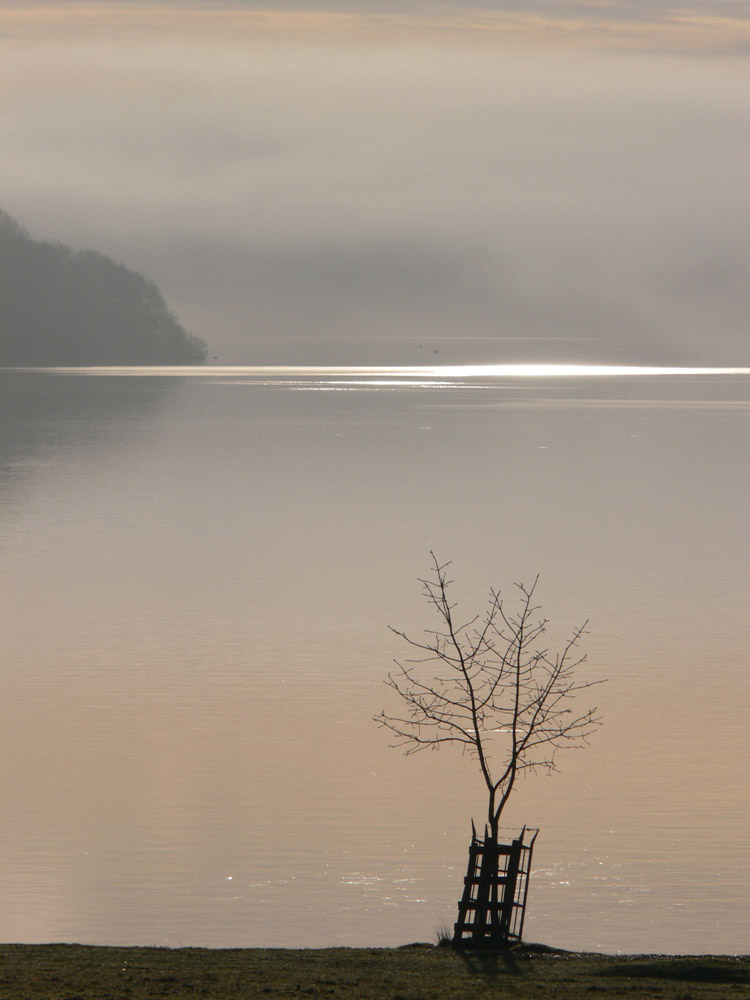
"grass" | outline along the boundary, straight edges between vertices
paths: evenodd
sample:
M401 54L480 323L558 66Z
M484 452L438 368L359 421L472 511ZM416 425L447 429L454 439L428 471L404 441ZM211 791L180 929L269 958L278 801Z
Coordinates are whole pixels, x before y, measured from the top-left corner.
M74 945L0 945L0 1000L140 1000L209 998L213 1000L283 1000L316 997L331 1000L552 1000L604 1000L610 998L681 1000L748 1000L750 996L750 956L615 956L567 952L535 945L519 946L499 955L460 954L449 948L417 944L394 949L233 949L229 950L98 947Z

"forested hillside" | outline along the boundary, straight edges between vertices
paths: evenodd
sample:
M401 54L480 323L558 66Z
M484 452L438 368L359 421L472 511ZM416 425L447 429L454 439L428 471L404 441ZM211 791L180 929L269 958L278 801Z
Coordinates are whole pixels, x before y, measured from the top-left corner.
M34 240L10 215L0 210L0 366L200 364L206 357L206 343L186 332L168 307L156 285L142 275L93 250L77 252L61 244Z

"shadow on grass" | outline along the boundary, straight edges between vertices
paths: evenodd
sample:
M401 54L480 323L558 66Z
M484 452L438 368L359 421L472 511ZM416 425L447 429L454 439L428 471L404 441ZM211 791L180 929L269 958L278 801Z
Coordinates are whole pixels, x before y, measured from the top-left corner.
M520 969L516 958L509 949L497 950L478 950L456 949L457 954L462 958L468 972L473 975L479 975L491 979L495 979L501 970L507 973L518 974Z
M481 975L491 979L496 978L499 972L521 975L529 971L529 959L535 956L553 954L566 954L560 950L543 945L528 944L518 944L498 949L471 949L467 947L454 949L463 960L468 972L475 975ZM526 960L519 964L519 959Z
M630 961L611 965L597 973L604 977L616 977L666 979L689 982L721 983L750 985L750 962L742 959L733 960L731 966L724 957L721 962L714 962L709 959L674 959L665 958L645 961Z

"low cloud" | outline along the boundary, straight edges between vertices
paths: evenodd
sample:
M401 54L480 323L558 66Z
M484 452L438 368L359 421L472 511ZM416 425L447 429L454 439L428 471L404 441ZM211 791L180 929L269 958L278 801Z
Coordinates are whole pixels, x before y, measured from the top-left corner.
M7 0L0 14L0 34L22 36L25 32L70 37L107 31L143 38L155 32L168 40L176 30L232 34L251 30L255 36L291 38L332 37L340 41L418 39L454 44L458 40L485 43L551 44L559 46L650 51L722 53L747 51L750 44L750 4L745 0L686 0L680 4L662 0L629 0L622 2L603 0L531 0L523 3L488 0L473 4L453 2L435 4L433 0L321 0L313 5L305 0L133 0L107 0Z

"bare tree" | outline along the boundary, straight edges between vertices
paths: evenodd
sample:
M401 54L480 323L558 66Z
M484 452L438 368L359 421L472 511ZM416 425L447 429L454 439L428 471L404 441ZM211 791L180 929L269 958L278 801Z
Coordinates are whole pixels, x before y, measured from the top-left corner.
M400 714L380 713L375 719L396 737L393 746L403 748L407 755L453 743L477 760L488 794L488 823L492 840L496 843L500 818L518 778L528 772L556 770L556 754L560 749L584 746L600 721L596 708L578 709L574 698L601 681L576 681L575 672L587 657L579 651L579 642L586 633L587 622L574 629L560 651L551 653L543 644L547 624L534 600L538 576L530 586L516 583L519 599L515 610L509 610L497 590L490 590L486 612L465 622L455 617L456 604L449 600L448 563L440 563L432 552L433 577L421 580L425 597L441 621L439 628L425 631L423 639L416 639L397 629L391 629L416 653L415 657L396 662L397 669L389 673L387 683L400 697L405 706Z

